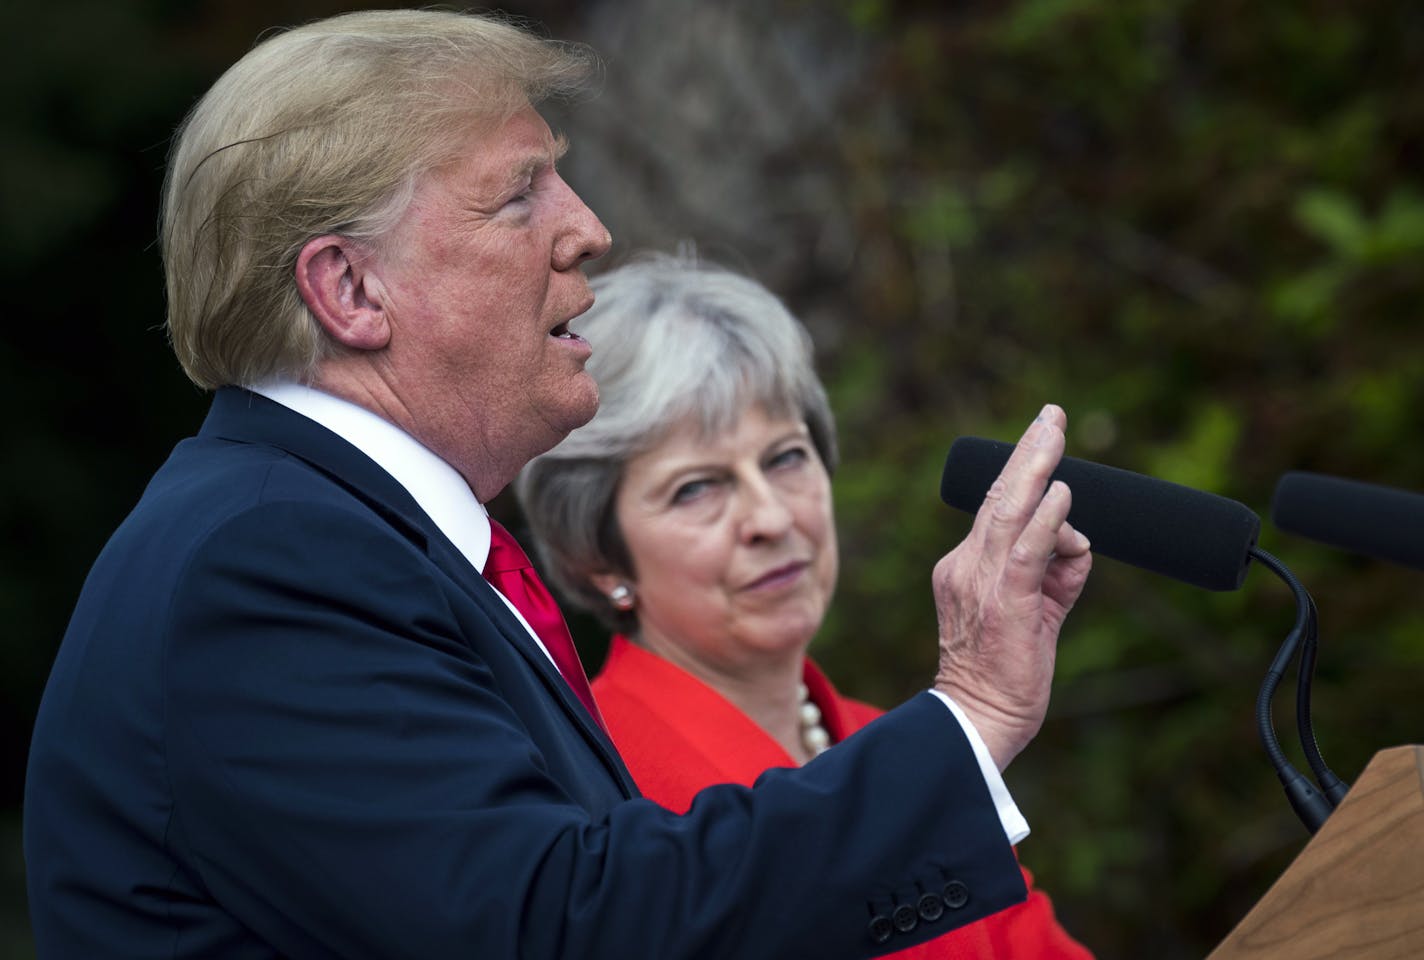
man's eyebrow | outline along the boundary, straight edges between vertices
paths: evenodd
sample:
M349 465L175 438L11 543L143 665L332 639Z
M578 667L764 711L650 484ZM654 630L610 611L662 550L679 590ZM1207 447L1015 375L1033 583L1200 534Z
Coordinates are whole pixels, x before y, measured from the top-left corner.
M508 180L511 185L531 178L538 171L546 167L553 167L567 153L570 144L568 138L562 134L556 134L553 139L548 153L532 154L525 159L513 170Z

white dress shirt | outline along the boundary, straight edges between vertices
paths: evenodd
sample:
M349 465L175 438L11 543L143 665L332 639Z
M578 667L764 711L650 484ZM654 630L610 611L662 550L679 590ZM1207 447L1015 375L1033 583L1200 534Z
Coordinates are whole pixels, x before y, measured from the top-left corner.
M288 381L273 381L253 387L253 391L320 424L362 451L399 483L477 571L482 571L489 555L491 527L487 511L457 470L393 423L364 408L311 387ZM958 705L944 693L932 690L957 719L972 747L1010 843L1016 844L1029 834L1029 826L1015 804L982 738ZM516 608L499 594L547 656L548 650Z
M491 529L488 513L458 471L399 427L369 410L316 389L291 381L260 383L253 391L320 424L363 452L403 487L477 572L482 572L490 551ZM545 654L553 662L547 648L516 607L499 590L495 590Z

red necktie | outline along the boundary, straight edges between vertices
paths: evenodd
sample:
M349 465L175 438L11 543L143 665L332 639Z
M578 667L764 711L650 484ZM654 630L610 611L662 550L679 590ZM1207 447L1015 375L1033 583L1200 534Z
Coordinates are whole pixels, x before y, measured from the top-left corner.
M491 545L483 575L523 616L547 649L562 676L599 726L607 731L594 699L585 673L568 629L554 599L533 568L527 556L506 528L491 518Z

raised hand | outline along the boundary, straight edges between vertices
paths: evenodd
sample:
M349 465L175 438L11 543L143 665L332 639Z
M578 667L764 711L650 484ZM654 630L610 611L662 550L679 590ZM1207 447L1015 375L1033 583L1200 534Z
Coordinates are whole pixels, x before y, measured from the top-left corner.
M932 578L939 623L940 658L935 687L954 699L975 726L1001 771L1041 728L1048 704L1060 626L1084 587L1091 565L1090 542L1067 522L1072 493L1062 481L1048 482L1064 452L1066 416L1061 408L1049 404L1027 430L984 500L967 538L936 564Z

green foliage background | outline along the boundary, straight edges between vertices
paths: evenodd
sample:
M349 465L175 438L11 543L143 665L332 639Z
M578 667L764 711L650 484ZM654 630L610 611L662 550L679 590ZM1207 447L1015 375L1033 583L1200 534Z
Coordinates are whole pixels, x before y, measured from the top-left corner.
M1424 344L1419 321L1424 223L1420 178L1424 21L1409 4L1037 1L949 14L911 4L855 3L853 14L894 48L885 66L914 120L910 137L866 144L866 176L911 177L922 199L880 225L897 253L862 278L858 312L885 325L837 357L832 381L848 459L837 488L851 562L822 652L834 676L878 674L889 684L929 650L910 646L887 664L869 638L923 634L932 622L918 585L947 538L931 499L949 432L1013 438L1044 399L1069 409L1071 452L1233 497L1266 514L1274 481L1287 469L1314 469L1417 489L1424 486ZM1258 749L1250 707L1265 666L1294 614L1286 588L1258 569L1238 594L1208 595L1102 560L1062 640L1053 711L1044 733L1008 776L1037 830L1021 851L1073 930L1104 956L1203 956L1299 851L1304 839ZM1420 740L1424 636L1418 577L1288 540L1267 527L1262 539L1315 591L1325 631L1314 705L1324 754L1345 778L1354 777L1377 748ZM953 264L953 291L944 290L943 264ZM1278 727L1291 730L1287 691Z
M854 247L838 268L764 275L812 325L840 424L845 463L835 480L844 570L836 606L815 651L846 691L889 705L928 682L934 658L929 567L969 526L936 502L947 444L960 433L1012 439L1049 399L1070 411L1069 452L1231 496L1266 514L1274 481L1286 469L1312 469L1424 490L1424 270L1424 9L1406 1L1054 0L952 5L884 0L778 0L755 9L789 24L813 16L866 51L863 70L836 117L834 149L785 161L829 168L854 228ZM7 845L0 850L0 956L30 956L17 837L24 753L39 690L88 564L175 440L197 428L207 401L183 380L162 341L161 269L151 239L168 132L198 93L263 30L354 6L319 2L70 2L7 5L0 16L12 49L0 66L8 95L0 109L0 262L10 303L0 351L0 388L10 414L1 475L0 724ZM1259 569L1239 593L1205 594L1102 559L1063 637L1053 706L1043 735L1009 771L1009 783L1036 830L1020 851L1070 929L1103 957L1200 957L1224 936L1305 843L1256 742L1252 704L1261 675L1294 616L1288 591ZM1424 628L1419 575L1288 539L1266 526L1262 539L1316 594L1324 633L1314 702L1322 749L1339 774L1352 780L1377 749L1421 740ZM562 37L581 40L604 3L517 5ZM631 248L658 240L635 223L613 232ZM580 642L596 662L602 638L581 622ZM610 84L637 63L609 61ZM1287 690L1278 727L1290 730Z

